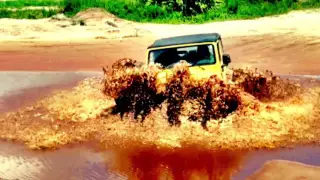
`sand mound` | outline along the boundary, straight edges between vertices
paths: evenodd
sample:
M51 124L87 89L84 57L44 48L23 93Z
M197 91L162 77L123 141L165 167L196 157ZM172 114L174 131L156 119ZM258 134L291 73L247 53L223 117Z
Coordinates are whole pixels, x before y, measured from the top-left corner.
M51 40L55 41L60 40L68 40L75 39L73 40L88 39L112 39L134 37L145 35L150 33L136 28L133 23L118 18L102 9L96 8L92 8L78 13L75 17L69 18L62 14L59 14L47 19L31 20L22 20L0 19L0 40L25 39L32 39Z
M100 21L107 20L111 20L117 22L124 21L118 18L114 15L110 13L109 13L103 9L99 8L89 8L89 9L79 12L74 16L75 19L90 20Z

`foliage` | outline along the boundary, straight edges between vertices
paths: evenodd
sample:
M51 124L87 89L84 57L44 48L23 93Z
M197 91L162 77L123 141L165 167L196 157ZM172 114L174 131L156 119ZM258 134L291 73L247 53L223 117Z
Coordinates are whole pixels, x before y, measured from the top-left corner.
M245 19L254 18L285 13L291 10L296 9L311 8L320 7L320 3L319 0L308 0L305 2L296 2L296 0L279 0L275 1L265 0L252 1L248 0L211 0L203 1L163 0L117 0L119 1L106 0L104 4L95 4L93 0L92 5L88 4L82 4L83 8L88 6L101 7L121 18L139 22L170 23L170 24L191 23L202 23L210 21L221 21L229 19L231 20L236 19ZM190 3L191 8L187 8L186 3Z
M105 4L105 2L101 0L65 0L63 1L64 7L63 13L65 13L67 15L74 15L78 12L86 9L89 8L99 7L104 8Z
M37 9L21 9L23 8L31 6L38 6L42 7L47 6L56 6L60 7L64 5L63 4L61 0L52 0L54 1L46 0L36 0L38 1L30 0L18 0L14 1L1 1L0 4L0 18L5 18L26 19L38 19L50 17L61 12L61 8L53 9L47 9L43 8Z
M11 12L3 8L13 7L18 8L25 6L61 6L67 16L73 16L78 12L93 7L105 9L111 13L121 18L134 21L141 22L168 23L172 24L189 23L202 23L210 21L217 21L254 18L285 13L289 12L291 10L320 7L320 0L314 0L299 1L295 0L115 0L58 0L54 1L44 0L35 1L27 0L16 0L18 1L0 2L1 17L18 18L32 18L51 17L54 11L47 13L41 11L35 12L32 10L19 10L19 12ZM30 15L35 13L39 15Z
M62 0L16 0L12 1L0 1L0 8L21 8L29 6L62 6L64 5Z
M23 19L38 19L50 17L59 13L59 10L54 10L52 9L48 10L44 9L30 10L21 10L21 9L13 11L12 10L4 9L0 9L0 18L6 18Z
M214 7L215 1L213 0L141 0L141 2L147 6L154 5L158 6L163 7L168 11L176 11L184 13L182 14L187 16L190 15L194 15L198 13L202 13L207 12L210 8Z
M238 10L238 0L226 0L226 6L228 10L228 12L233 13L231 14L236 14Z

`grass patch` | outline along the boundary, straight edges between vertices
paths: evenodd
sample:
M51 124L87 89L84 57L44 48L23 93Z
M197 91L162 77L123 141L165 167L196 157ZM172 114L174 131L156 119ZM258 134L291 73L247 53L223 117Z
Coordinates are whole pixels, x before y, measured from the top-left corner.
M23 19L36 19L47 18L52 16L61 12L64 7L64 1L60 0L36 0L38 1L32 0L18 0L14 1L1 1L0 4L0 18L4 18ZM43 9L45 8L44 7L53 6L60 7L59 9ZM31 7L29 6L39 7L43 7L43 8L35 9L23 9L21 8Z
M142 0L54 0L56 1L44 0L35 1L29 0L20 0L12 2L0 2L0 18L28 18L32 19L45 18L61 12L65 13L67 16L72 17L78 12L90 8L102 8L115 15L121 18L133 21L140 22L165 23L176 24L184 23L187 24L196 24L214 21L218 21L255 18L286 13L292 10L299 10L320 7L320 0L308 0L297 2L294 0L280 0L276 1L270 0L215 0L215 6L204 13L199 13L192 16L184 16L182 12L173 10L173 8L168 8L168 5L145 4ZM47 13L43 10L19 10L14 12L3 9L4 8L20 8L27 6L58 6L65 10L62 11L58 10L47 10Z
M64 0L64 11L63 11L68 17L73 16L77 13L83 10L90 8L95 8L93 7L106 9L108 2L105 0Z
M22 8L28 6L64 6L64 1L60 0L16 0L14 1L1 1L0 4L0 8Z
M21 9L14 11L6 9L0 9L0 18L5 18L22 19L40 19L50 17L54 15L59 13L59 10L51 10L53 9L47 10L43 9L31 10L21 10Z
M248 2L251 0L234 0L216 1L218 5L210 9L205 13L201 13L191 16L184 16L182 12L175 11L165 6L155 5L147 5L138 0L73 0L68 3L68 0L64 0L66 5L65 12L68 16L73 16L78 12L93 7L102 8L115 15L121 18L133 21L140 22L167 23L174 24L178 24L182 23L191 24L203 23L211 21L218 21L242 19L248 19L281 14L289 12L290 10L294 10L312 8L320 8L320 0L309 0L302 2L296 2L293 0L281 0L273 2L271 1L260 1Z

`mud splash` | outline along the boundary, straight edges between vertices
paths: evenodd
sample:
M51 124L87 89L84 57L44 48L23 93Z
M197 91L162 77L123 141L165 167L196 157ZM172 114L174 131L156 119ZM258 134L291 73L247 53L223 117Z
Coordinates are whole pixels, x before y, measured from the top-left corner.
M264 74L254 71L245 71L241 69L234 70L231 79L229 76L229 82L220 80L216 75L206 76L208 78L198 78L204 75L196 75L192 74L189 68L190 64L185 61L177 64L173 67L171 72L162 72L165 70L158 64L144 65L146 66L135 65L136 61L129 59L123 59L109 72L104 69L104 93L108 96L114 98L116 105L112 113L120 113L121 119L125 113L134 113L134 120L141 116L141 122L150 114L152 109L154 110L162 106L162 104L166 104L167 108L166 114L170 125L180 125L181 121L179 117L184 114L188 116L187 118L192 121L196 121L200 119L202 126L207 130L207 122L211 119L224 119L229 115L236 111L247 109L245 106L250 106L251 109L258 110L259 102L244 103L243 96L250 95L261 101L272 100L284 100L300 93L300 87L292 83L284 81L268 71Z
M15 112L8 113L0 118L0 135L2 139L22 141L30 148L36 149L51 148L56 148L69 143L97 140L106 147L115 146L123 148L134 142L138 144L145 144L162 148L179 148L191 146L207 149L230 149L273 148L281 146L287 146L293 144L319 142L319 120L320 88L305 89L297 93L284 96L282 90L288 87L283 81L276 81L284 84L277 83L269 85L267 79L257 75L246 74L245 85L251 86L260 97L277 96L277 101L270 101L264 102L247 93L234 85L229 87L221 84L225 88L219 96L219 86L214 90L209 88L197 89L204 90L205 94L213 93L218 101L214 104L219 104L214 111L200 112L200 119L209 114L210 120L206 122L206 132L199 122L189 120L193 110L188 108L191 100L191 107L196 107L192 102L192 98L188 100L186 108L176 109L182 112L176 111L173 119L178 118L181 123L180 127L171 126L167 121L170 115L167 104L180 105L177 101L166 102L158 108L154 108L148 104L144 104L149 110L143 123L139 123L132 119L129 111L123 118L108 112L116 104L114 98L121 96L121 90L130 87L130 81L117 83L117 79L124 80L120 73L115 73L116 81L112 81L110 92L114 92L115 96L105 96L102 91L104 87L103 78L90 78L83 81L77 86L70 90L62 91L37 102L33 105ZM229 105L225 103L231 93L236 96L240 95L241 107L231 113L227 113ZM151 77L153 72L157 72L157 69L150 71L143 66L142 69L130 70L124 72L138 73L142 71L144 76ZM153 81L149 81L147 92L154 92L160 89ZM140 101L152 100L152 96L142 95L148 99L135 99L127 105ZM218 119L212 119L217 111L228 115ZM261 91L261 85L267 85L267 87L280 87L280 94L277 88L267 88L267 91ZM208 104L207 96L202 96L198 102ZM186 87L194 81L188 79ZM284 101L279 101L278 97L286 97ZM186 94L183 89L181 98ZM172 79L177 78L172 75Z
M113 156L105 155L104 159L109 159L105 163L112 172L117 172L121 177L126 176L133 179L153 179L157 177L165 179L229 179L241 166L250 149L257 148L272 148L292 146L299 144L319 143L320 137L320 130L318 121L320 116L320 86L314 81L314 86L306 88L295 97L280 101L274 101L262 102L253 96L243 95L241 99L244 108L231 114L219 121L213 119L207 122L207 130L203 130L200 123L188 120L188 116L184 112L179 115L181 122L180 127L170 126L167 120L166 111L166 105L152 110L143 123L138 122L132 118L130 113L121 117L105 111L115 105L114 98L103 95L103 78L87 78L74 88L56 93L41 100L32 105L14 112L4 114L0 119L0 135L2 139L22 142L32 149L52 149L79 142L98 142L101 149L114 152ZM88 174L76 175L78 179L82 176L94 176L90 173ZM96 179L107 177L98 173ZM98 165L101 170L107 167ZM29 174L20 177L30 178ZM6 162L8 157L4 153ZM79 161L80 165L86 161ZM76 154L83 152L79 150Z

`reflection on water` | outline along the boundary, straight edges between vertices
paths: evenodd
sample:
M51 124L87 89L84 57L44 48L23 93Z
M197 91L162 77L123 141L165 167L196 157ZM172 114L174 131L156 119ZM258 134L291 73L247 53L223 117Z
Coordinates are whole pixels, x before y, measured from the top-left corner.
M56 92L54 91L61 88L65 89L73 87L74 84L70 83L72 85L63 85L38 87L33 88L23 89L22 90L8 96L0 97L0 113L6 113L4 112L14 111L20 108L22 108L42 98L51 93Z
M108 157L109 153L105 152L103 157L101 154L94 152L83 146L75 148L66 148L56 151L37 152L25 149L23 146L6 143L0 143L0 178L9 179L34 180L41 179L52 180L69 179L82 180L105 179L125 179L125 177L106 171L107 168L104 157Z
M138 149L134 148L124 150L94 151L86 145L70 147L54 151L35 151L27 150L22 146L9 143L0 143L0 178L7 179L18 179L29 180L46 179L50 180L63 179L91 180L114 179L116 180L129 179L151 180L156 179L192 179L210 180L221 179L225 180L230 179L240 180L244 179L260 168L267 160L278 159L291 160L313 165L320 165L320 147L300 147L292 149L266 150L262 150L250 152L230 151L212 151L193 148L189 148L170 150L158 149L154 147L144 148Z
M115 168L116 170L129 175L133 179L147 180L166 179L202 179L200 180L230 179L232 175L239 167L244 156L244 152L236 151L215 151L191 147L185 148L180 148L172 150L158 149L155 147L149 147L149 148L125 150L125 151L116 153L115 164Z
M130 149L99 152L95 152L84 146L69 148L65 148L55 151L49 151L39 152L27 150L22 146L5 143L1 143L0 148L0 161L2 165L0 168L0 177L8 179L86 179L139 179L143 180L164 179L208 179L212 180L217 179L230 179L233 173L240 166L243 155L239 152L229 151L214 151L188 148L172 150L161 150L154 148Z
M80 81L86 78L99 75L100 76L101 72L63 72L23 72L19 71L15 72L4 72L0 72L0 83L1 81L0 90L0 114L9 111L13 111L19 108L21 108L39 99L40 99L57 90L65 89L73 87Z

